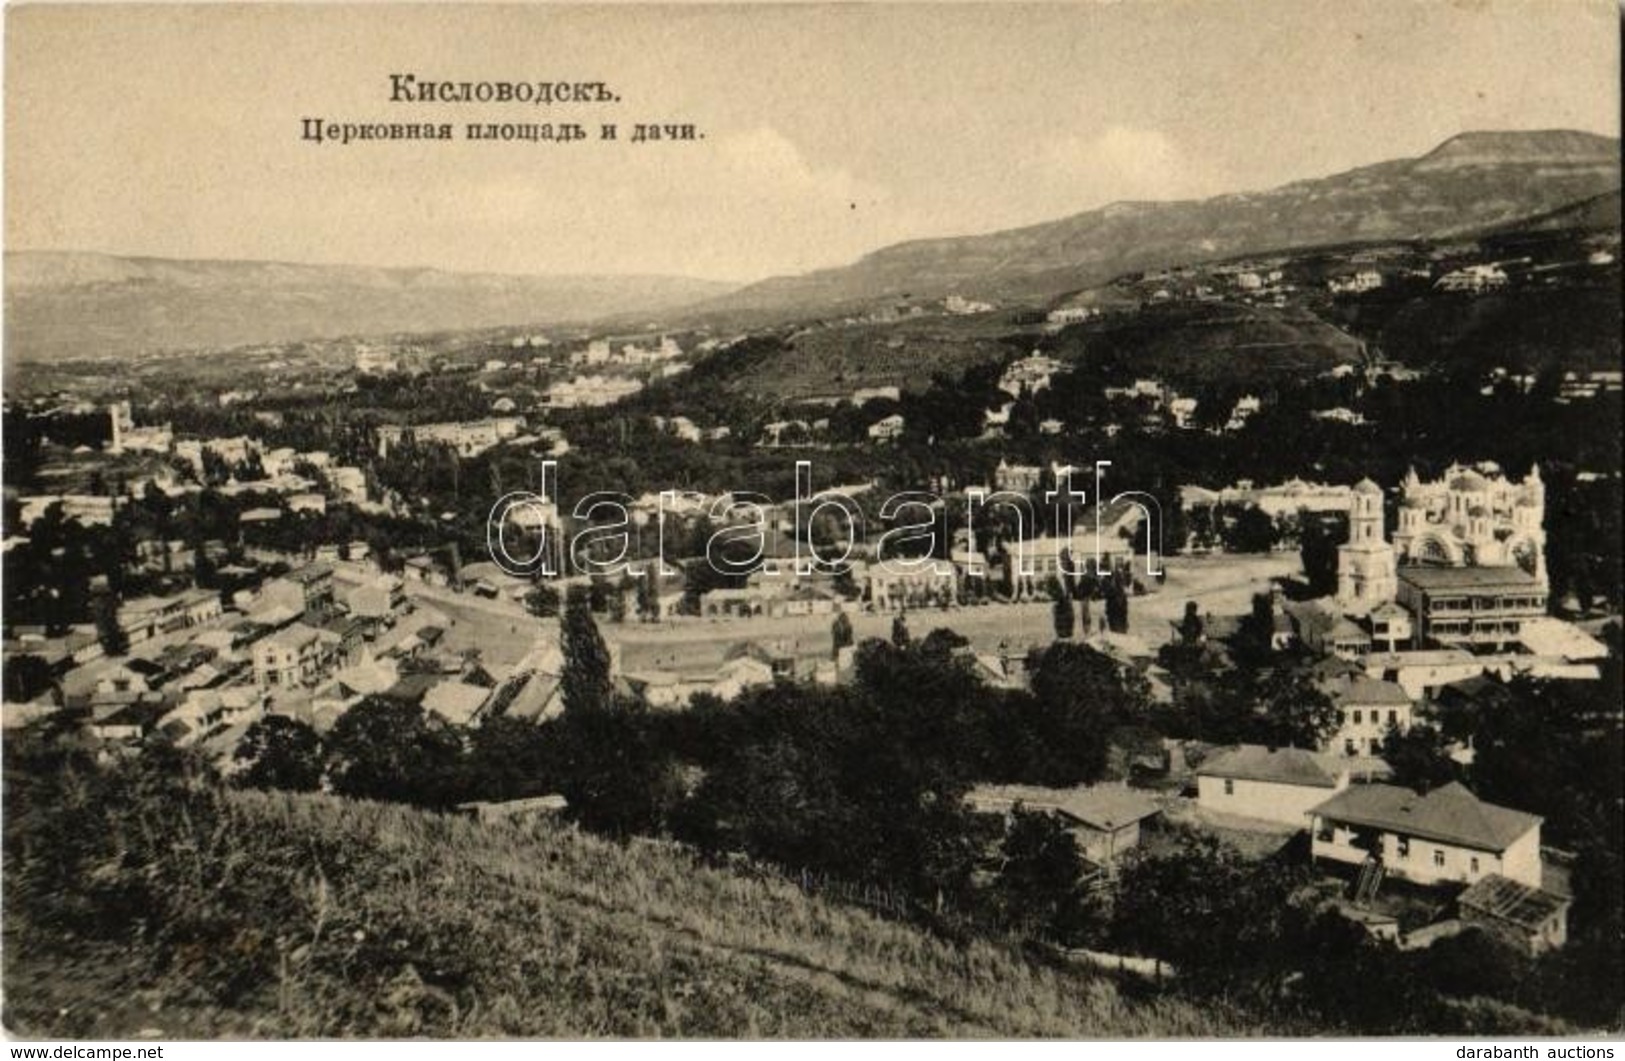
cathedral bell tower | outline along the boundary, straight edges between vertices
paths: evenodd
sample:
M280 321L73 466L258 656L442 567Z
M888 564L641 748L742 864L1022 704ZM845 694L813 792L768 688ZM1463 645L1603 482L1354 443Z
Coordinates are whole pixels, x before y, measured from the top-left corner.
M1396 562L1393 548L1385 539L1382 489L1367 477L1353 488L1349 541L1338 549L1338 599L1340 604L1357 611L1363 611L1382 603L1394 600L1397 592Z

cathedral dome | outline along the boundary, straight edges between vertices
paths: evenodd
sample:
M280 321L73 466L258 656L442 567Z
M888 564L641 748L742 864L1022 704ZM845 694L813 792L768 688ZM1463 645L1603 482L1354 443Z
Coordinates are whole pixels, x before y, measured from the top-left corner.
M1364 478L1353 487L1354 492L1364 494L1379 494L1382 492L1380 487L1373 481L1369 478Z
M1461 492L1481 492L1488 489L1488 483L1478 472L1468 471L1454 479L1450 484L1450 490Z

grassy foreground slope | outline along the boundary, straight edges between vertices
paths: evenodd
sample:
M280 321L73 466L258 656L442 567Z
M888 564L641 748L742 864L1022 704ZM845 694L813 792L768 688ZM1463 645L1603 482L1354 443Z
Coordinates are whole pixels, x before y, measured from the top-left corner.
M228 792L166 811L154 810L110 820L112 857L82 868L82 884L46 894L38 886L69 857L40 832L7 845L5 1023L14 1035L56 1037L158 1036L765 1037L1147 1037L1258 1034L1264 1029L1172 999L1130 1000L1108 979L1039 966L993 944L953 945L914 928L806 897L790 884L749 879L698 864L681 849L647 842L621 846L550 823L483 824L403 808L320 797Z

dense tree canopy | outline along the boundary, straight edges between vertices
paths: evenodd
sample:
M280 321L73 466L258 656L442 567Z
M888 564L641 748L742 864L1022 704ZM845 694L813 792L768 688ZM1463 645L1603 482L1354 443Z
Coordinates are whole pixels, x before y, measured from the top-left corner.
M268 715L248 727L234 752L234 758L243 767L237 776L238 782L249 787L293 791L313 791L320 787L325 771L322 741L314 729L303 721L285 715Z

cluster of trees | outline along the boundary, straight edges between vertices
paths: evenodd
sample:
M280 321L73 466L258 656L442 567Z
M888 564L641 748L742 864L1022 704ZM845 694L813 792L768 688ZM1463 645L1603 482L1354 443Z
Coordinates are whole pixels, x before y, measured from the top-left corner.
M1335 595L1338 584L1338 547L1348 541L1348 523L1345 515L1331 516L1314 516L1303 519L1299 535L1299 550L1308 597L1323 597Z
M1082 427L1062 435L988 442L950 422L978 408L960 392L996 391L998 363L988 362L957 380L944 376L906 404L926 435L880 451L867 445L843 446L819 454L819 473L839 481L876 479L888 491L959 485L961 475L986 482L999 458L1041 465L1109 453L1124 485L1152 493L1162 507L1157 535L1169 553L1192 541L1246 553L1299 540L1312 586L1327 589L1344 530L1332 522L1279 523L1255 508L1184 513L1177 502L1177 487L1187 482L1279 481L1297 474L1327 481L1351 481L1366 474L1394 482L1413 464L1425 475L1464 455L1493 458L1513 469L1541 460L1551 509L1548 564L1558 604L1571 597L1584 606L1620 598L1618 480L1577 473L1617 468L1618 454L1588 442L1598 433L1568 430L1576 411L1617 422L1617 399L1560 406L1522 394L1479 395L1479 380L1447 378L1371 386L1360 399L1368 415L1383 417L1385 429L1351 447L1348 426L1312 420L1299 400L1325 381L1280 381L1263 390L1266 408L1243 429L1218 435L1150 430L1130 420L1109 438ZM417 515L395 528L341 509L320 520L283 520L254 532L317 541L380 537L404 546L455 537L471 557L484 547L488 508L504 491L540 487L535 457L499 448L470 459L441 446L404 445L377 459L369 433L381 414L378 406L403 396L357 392L333 397L346 415L296 404L284 412L285 424L272 428L234 410L198 411L201 428L255 432L267 441L340 452L369 470L377 489L405 500ZM560 411L554 418L572 440L572 451L560 459L561 480L632 494L676 486L707 491L748 490L779 498L794 494L793 464L750 446L748 429L723 443L673 446L652 424L677 394L688 395L696 382L679 378L609 411ZM977 512L977 541L994 558L1018 530L1007 509ZM456 419L465 413L451 399L467 382L449 379L415 385L446 408L411 409L412 417ZM1055 529L1056 508L1042 501L1042 482L1039 501L1018 531L1029 535ZM1486 430L1466 439L1456 429L1464 417L1475 422L1519 422L1520 432ZM755 401L713 385L706 400L726 406ZM962 528L966 514L950 505L941 512L944 528ZM751 405L750 417L783 416L780 407ZM1083 379L1097 385L1096 373L1074 370L1056 381ZM939 551L946 551L952 534L939 533ZM1434 425L1448 424L1448 446Z
M1159 529L1167 552L1195 540L1237 551L1262 551L1312 531L1278 523L1256 508L1195 515L1186 527L1176 501L1179 484L1225 484L1244 477L1269 484L1300 476L1326 482L1352 482L1366 475L1396 483L1411 465L1428 475L1463 457L1495 460L1512 469L1540 461L1547 479L1549 507L1566 515L1547 556L1557 591L1583 600L1620 599L1618 483L1608 477L1576 479L1577 470L1618 471L1618 454L1602 442L1620 419L1617 395L1562 406L1541 395L1494 389L1485 396L1483 375L1446 374L1400 383L1285 376L1248 382L1265 407L1241 429L1214 435L1199 431L1173 431L1114 414L1099 392L1109 370L1092 358L1087 365L1056 376L1048 389L1015 402L1042 417L1055 401L1067 429L1058 435L1020 434L996 441L981 441L981 410L1009 398L995 386L1004 362L995 359L973 367L957 378L939 376L899 405L908 422L905 436L883 451L863 445L830 449L819 457L839 480L875 478L889 489L915 488L968 475L985 482L999 459L1043 466L1109 454L1115 470L1158 498L1167 524ZM789 476L753 462L743 451L709 445L702 447L665 447L679 467L652 470L658 485L691 482L712 489L713 472L726 467L734 479L715 488L747 486L788 497ZM599 416L572 455L601 467L633 452L639 444L631 418ZM767 337L718 366L705 398L724 406L748 401L715 385L728 374L775 355L784 341ZM626 407L655 415L676 395L689 396L698 379L650 389ZM1360 427L1314 419L1309 412L1332 405L1354 408L1373 424ZM976 530L983 546L1012 533L994 512ZM1039 531L1054 508L1040 503L1026 532ZM1206 406L1223 407L1226 384L1216 384ZM1597 430L1572 431L1576 415L1596 421ZM1341 528L1331 527L1323 537L1336 546ZM781 407L759 411L762 417L785 415ZM1519 423L1519 432L1499 430L1504 423ZM1300 539L1310 553L1323 544Z
M1188 530L1187 543L1200 550L1218 548L1231 553L1266 553L1298 533L1295 519L1279 521L1258 506L1227 502L1213 506L1197 506L1188 513L1186 520Z
M78 520L63 519L61 505L52 505L32 526L28 534L4 553L5 623L43 625L48 635L62 635L73 625L91 621L96 597L122 592L128 584L127 574L133 565L133 546L121 533L117 516L113 526L82 526Z
M247 787L293 791L314 791L326 788L343 795L444 809L469 800L508 799L541 794L553 769L545 733L533 723L498 716L471 727L456 726L410 702L375 695L348 710L327 734L321 735L307 723L289 716L269 715L249 726L235 750L236 782Z
M1269 595L1255 596L1251 612L1228 639L1212 638L1195 602L1189 602L1175 638L1159 650L1159 662L1168 670L1173 688L1173 704L1159 713L1158 724L1167 735L1218 743L1245 743L1318 749L1335 732L1341 721L1339 712L1317 682L1309 666L1314 661L1297 649L1278 650L1272 646L1274 606Z
M701 780L673 823L678 833L714 850L740 850L784 863L817 867L852 879L888 881L924 895L964 896L978 853L963 798L979 780L1070 786L1101 777L1114 729L1143 713L1143 690L1126 683L1111 661L1084 647L1057 643L1035 662L1038 668L1032 694L994 690L980 681L955 635L935 630L919 642L866 640L857 646L853 684L835 690L782 685L749 691L730 704L702 700L677 724L676 742L686 760L701 770Z
M1096 630L1109 630L1114 633L1127 633L1129 628L1129 603L1131 592L1143 592L1126 569L1119 568L1106 575L1067 575L1059 579L1051 579L1047 588L1051 598L1055 634L1058 639L1068 640L1077 632L1085 636ZM1097 624L1094 604L1097 600L1101 610Z

